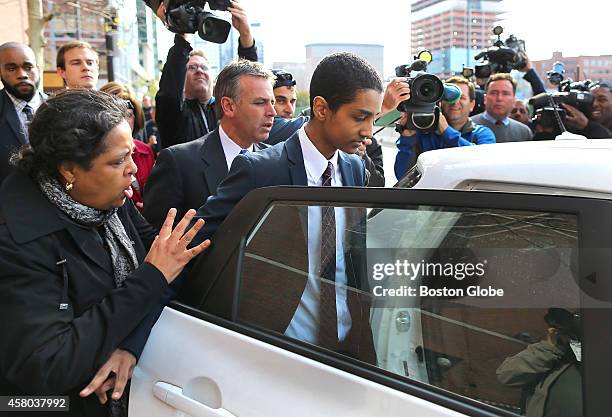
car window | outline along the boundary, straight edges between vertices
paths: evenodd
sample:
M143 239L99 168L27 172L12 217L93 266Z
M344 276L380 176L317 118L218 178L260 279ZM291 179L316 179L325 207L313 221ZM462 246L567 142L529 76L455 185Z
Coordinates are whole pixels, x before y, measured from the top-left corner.
M336 269L332 279L322 277L323 219L328 207L324 204L312 203L308 205L276 203L270 207L248 236L240 262L237 320L287 338L334 351L392 373L401 381L414 381L519 414L550 401L562 408L581 407L580 338L580 292L575 278L578 252L577 216L571 214L514 210L417 206L407 208L333 207L336 223ZM335 294L335 304L330 315L328 295L330 286ZM331 343L327 337L330 331L337 337Z

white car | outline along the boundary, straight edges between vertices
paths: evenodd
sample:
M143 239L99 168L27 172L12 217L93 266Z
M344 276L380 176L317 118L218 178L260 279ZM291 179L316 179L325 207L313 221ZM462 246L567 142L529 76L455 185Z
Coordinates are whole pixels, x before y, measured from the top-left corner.
M612 243L612 141L535 142L477 146L424 153L400 184L414 189L276 187L257 190L245 197L218 230L214 246L197 263L178 300L165 309L152 332L132 379L130 395L130 416L449 416L464 415L487 416L524 414L529 403L524 401L530 387L500 382L497 370L505 361L546 337L551 327L550 308L559 307L579 318L572 330L552 324L582 343L583 350L578 349L568 364L580 373L564 379L565 387L573 388L561 397L588 417L608 414L608 381L612 371L612 360L608 355L612 340L608 323L612 322L612 258L609 254ZM289 336L274 323L286 322L309 277L305 209L328 205L345 209L344 247L347 270L366 279L347 282L347 299L357 300L370 311L367 317L357 317L349 305L353 327L367 322L376 354L375 361L365 360L366 342L355 342L360 351L338 352ZM395 268L397 260L412 265L434 265L434 274L404 274ZM391 295L391 290L401 290L402 286L431 291L448 290L448 295ZM484 268L484 274L464 277L469 263ZM435 272L435 264L453 264L451 275ZM542 371L533 381L544 381L550 372ZM503 290L504 296L483 290Z

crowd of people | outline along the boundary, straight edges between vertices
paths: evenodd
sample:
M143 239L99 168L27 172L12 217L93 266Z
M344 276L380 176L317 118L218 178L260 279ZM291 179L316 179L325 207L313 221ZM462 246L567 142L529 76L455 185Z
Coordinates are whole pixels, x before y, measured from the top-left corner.
M370 63L348 52L325 56L312 75L308 114L296 115L296 81L288 71L267 69L257 61L257 49L244 8L231 1L232 24L239 34L238 59L222 69L214 81L204 52L193 49L185 34L176 34L163 69L157 96L138 100L128 84L109 82L98 89L98 53L84 41L66 42L57 52L57 70L67 89L50 98L39 91L40 72L30 47L12 41L0 46L0 73L4 87L0 94L0 302L6 315L0 326L0 389L3 395L23 393L69 393L72 415L125 415L124 389L153 325L164 305L174 296L183 267L206 248L231 209L252 189L274 185L330 186L385 186L382 147L373 135L374 122L411 97L407 78L396 77L385 85ZM544 138L546 134L530 118L524 102L516 99L516 82L510 74L498 73L476 83L458 75L445 80L462 91L457 102L442 102L439 123L433 132L407 129L407 113L400 117L395 176L401 178L423 152L438 149ZM592 138L612 136L612 90L608 84L597 84L592 90L594 99L590 115L566 104L568 129ZM305 336L290 326L285 332L301 339L317 342L316 313L304 316ZM535 93L544 91L543 83L529 65L524 72ZM321 260L315 263L319 276L335 281L336 272ZM350 333L351 320L336 333L340 343ZM476 114L478 94L485 94L481 113ZM338 308L350 316L351 310L339 300Z

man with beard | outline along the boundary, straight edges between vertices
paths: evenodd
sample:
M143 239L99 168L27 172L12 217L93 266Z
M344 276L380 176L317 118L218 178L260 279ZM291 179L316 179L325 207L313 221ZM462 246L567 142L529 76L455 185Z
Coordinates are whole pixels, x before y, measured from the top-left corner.
M4 87L0 92L0 183L7 176L10 168L9 159L11 153L24 144L28 143L28 134L27 129L34 113L47 97L38 91L39 81L39 72L33 51L27 46L16 42L9 42L0 45L0 78Z

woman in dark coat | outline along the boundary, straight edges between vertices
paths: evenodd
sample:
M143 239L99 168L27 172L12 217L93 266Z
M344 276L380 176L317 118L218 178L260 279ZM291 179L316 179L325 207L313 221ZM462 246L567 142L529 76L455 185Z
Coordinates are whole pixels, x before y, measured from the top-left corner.
M132 160L133 145L130 128L125 119L127 108L124 102L104 93L84 90L70 90L50 100L38 110L30 126L30 146L22 150L16 162L19 169L7 178L0 189L0 305L3 309L0 324L0 395L70 395L70 412L56 414L63 416L113 416L126 414L126 396L123 391L152 327L168 296L169 286L187 262L202 251L209 243L187 250L187 245L202 226L201 221L187 231L187 226L193 215L193 210L172 231L175 209L170 210L167 220L159 234L148 225L128 199L131 195L130 185L136 168Z

